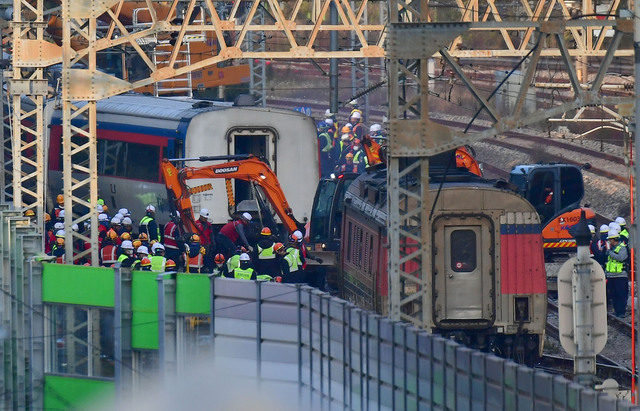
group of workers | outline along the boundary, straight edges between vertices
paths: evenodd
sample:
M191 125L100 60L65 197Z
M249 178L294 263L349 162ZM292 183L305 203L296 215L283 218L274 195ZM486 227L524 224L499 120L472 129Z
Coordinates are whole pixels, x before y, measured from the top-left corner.
M593 225L589 225L593 238L590 247L591 254L594 260L598 262L604 269L607 283L606 287L608 304L612 308L615 315L619 317L625 317L629 296L629 280L630 266L631 262L629 248L629 234L626 228L626 220L622 217L617 217L612 223L601 225L597 231Z
M245 212L216 231L209 220L209 211L204 208L200 209L196 221L197 233L184 234L176 220L180 219L179 211L163 228L155 221L155 206L147 205L145 214L138 223L138 232L134 234L134 226L131 214L128 209L122 208L111 218L108 214L108 207L101 202L97 207L99 227L98 232L100 266L109 267L119 262L122 267L130 267L136 270L160 272L177 271L192 273L204 273L231 278L275 281L289 283L308 283L305 267L307 258L322 261L307 254L300 231L293 232L285 242L279 242L269 227L262 227L259 235L253 236L252 214ZM55 209L44 217L46 221L45 251L61 263L65 263L64 198L59 194ZM74 247L74 253L89 249L88 245L78 242ZM80 259L74 257L74 264L92 265L87 257ZM80 228L74 225L74 231ZM257 241L251 241L255 236Z
M332 113L330 109L326 110L324 120L319 122L317 126L317 134L321 173L324 178L333 173L362 173L368 165L368 159L363 147L363 137L367 134L363 120L363 115L356 102L351 102L352 109L350 113L348 122L342 126L337 123L336 113ZM369 137L381 145L385 143L386 139L380 124L372 124L369 128L368 133Z

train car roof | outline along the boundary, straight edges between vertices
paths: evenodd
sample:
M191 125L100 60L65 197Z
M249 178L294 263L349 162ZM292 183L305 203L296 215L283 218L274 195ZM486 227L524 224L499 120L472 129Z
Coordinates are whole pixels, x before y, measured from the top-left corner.
M209 112L233 109L242 109L299 116L306 116L293 110L275 109L267 107L249 106L236 106L231 103L180 97L157 97L136 93L126 93L98 101L97 110L99 114L124 115L149 119L156 119L182 121L189 120L198 115ZM59 119L63 113L59 110L52 116ZM79 102L78 106L84 106L86 102Z

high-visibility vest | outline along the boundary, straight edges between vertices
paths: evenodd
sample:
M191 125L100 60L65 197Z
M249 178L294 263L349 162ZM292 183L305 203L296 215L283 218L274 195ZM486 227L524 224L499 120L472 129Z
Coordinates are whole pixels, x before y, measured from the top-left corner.
M203 263L203 256L200 252L197 255L193 257L189 257L187 253L185 255L187 262L187 267L189 272L197 271L199 273L204 264Z
M325 140L324 141L324 145L321 149L322 152L330 152L332 148L332 139L330 135L326 132L321 132L323 133L318 134L318 139L321 141Z
M235 269L234 270L234 278L239 279L247 280L251 280L254 271L253 268L249 268L243 269L239 267Z
M231 256L227 262L228 271L231 273L235 269L239 267L240 263L239 259L241 255L237 254L234 254L236 255Z
M275 259L276 257L274 249L274 245L273 243L270 247L262 249L258 244L258 259L265 260Z
M622 273L624 269L624 262L615 260L610 256L609 256L605 267L605 271L608 273L614 274L618 273ZM615 248L614 251L615 253L619 253L620 249L622 248L622 244L618 244Z
M167 259L163 256L155 255L150 257L151 263L151 271L156 272L165 272L165 266Z
M164 230L164 240L165 238L164 244L165 248L174 249L178 249L178 246L176 238L176 232L178 228L176 224L172 222L170 222L165 225Z
M123 253L118 257L117 261L120 262L122 262L128 258L129 256L124 253Z
M287 253L284 257L284 258L287 262L289 264L289 268L290 274L299 270L299 264L301 264L301 261L299 257L299 252L300 251L295 248L291 247L287 249Z
M113 245L107 245L102 248L101 253L102 264L107 266L113 264L118 261L117 250L117 246Z
M265 274L261 274L263 275L257 275L256 280L261 281L272 281L273 279L274 278L269 275Z
M154 220L152 217L148 216L144 216L141 220L139 225L140 225L141 230L143 226L146 226L146 230L149 236L149 240L153 240L153 236L156 236L158 241L162 240L161 239L161 236L160 231L158 226L156 224L156 233L150 233L148 227L149 222L150 222Z

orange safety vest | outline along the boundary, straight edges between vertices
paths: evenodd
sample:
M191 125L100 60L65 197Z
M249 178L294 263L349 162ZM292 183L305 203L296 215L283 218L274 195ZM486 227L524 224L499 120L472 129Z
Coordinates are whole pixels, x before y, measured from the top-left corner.
M185 259L187 262L187 267L189 272L196 272L200 273L200 271L204 264L203 263L203 256L200 252L194 257L189 257L188 254L185 254Z
M107 245L102 248L101 253L102 264L106 266L116 263L118 259L117 252L117 247L114 245Z

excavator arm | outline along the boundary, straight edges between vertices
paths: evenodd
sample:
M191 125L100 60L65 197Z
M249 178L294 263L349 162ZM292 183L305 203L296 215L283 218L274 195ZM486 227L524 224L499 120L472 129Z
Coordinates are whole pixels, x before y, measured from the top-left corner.
M204 186L190 188L185 184L190 179L237 179L255 184L261 187L270 203L290 234L297 230L302 230L304 225L296 220L275 174L267 164L254 156L235 156L201 157L197 160L204 161L224 160L235 159L220 164L197 167L176 168L167 158L162 161L162 172L167 190L173 194L176 206L181 215L182 220L186 230L195 233L199 232L195 223L190 196L195 193L210 189L210 187Z

